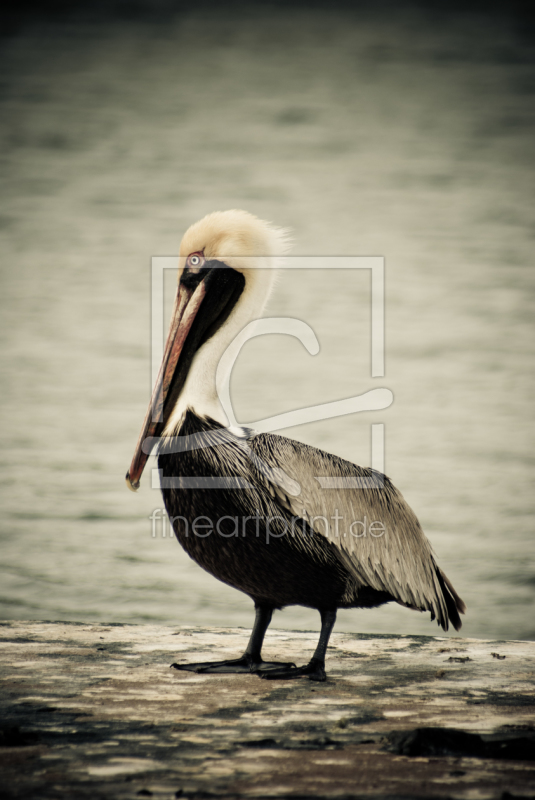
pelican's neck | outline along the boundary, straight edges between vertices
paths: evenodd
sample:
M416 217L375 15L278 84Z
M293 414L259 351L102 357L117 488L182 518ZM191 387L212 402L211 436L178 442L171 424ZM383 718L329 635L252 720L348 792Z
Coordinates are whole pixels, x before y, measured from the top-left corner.
M182 391L167 424L164 435L176 435L182 425L187 409L192 410L199 417L210 417L227 428L229 422L219 399L216 384L216 372L220 359L238 331L229 331L222 328L198 350L194 357ZM228 373L225 378L229 378Z
M229 346L246 325L260 317L269 295L274 278L273 269L254 269L247 277L245 287L233 310L221 328L199 348L194 357L183 388L162 435L169 436L177 435L188 409L193 410L198 417L210 417L225 427L229 427L229 420L219 399L216 383L216 374L220 360ZM233 364L230 364L225 372L219 374L220 385L229 380Z

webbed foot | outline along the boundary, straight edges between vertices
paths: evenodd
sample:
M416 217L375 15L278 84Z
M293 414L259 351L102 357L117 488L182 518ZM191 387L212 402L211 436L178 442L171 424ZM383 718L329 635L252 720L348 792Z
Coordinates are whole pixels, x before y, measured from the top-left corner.
M195 672L205 674L247 674L254 673L265 670L282 670L295 668L295 664L291 663L277 662L268 662L264 661L260 658L254 658L249 654L245 653L241 658L217 662L198 662L181 664L173 663L171 667L178 670Z
M326 681L326 676L324 662L316 658L312 658L308 665L297 667L270 669L261 669L256 673L262 678L268 680L280 680L297 678L307 676L310 680L320 682Z

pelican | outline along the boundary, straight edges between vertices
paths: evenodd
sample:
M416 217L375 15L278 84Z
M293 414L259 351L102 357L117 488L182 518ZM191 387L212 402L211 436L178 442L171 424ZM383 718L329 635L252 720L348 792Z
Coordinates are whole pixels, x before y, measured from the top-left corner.
M225 661L173 664L178 669L206 673L255 673L266 680L306 677L317 682L326 680L325 656L338 608L371 608L393 601L414 610L428 611L444 630L460 628L465 605L435 561L432 549L413 511L387 477L310 446L282 436L230 425L217 394L216 369L223 354L244 326L260 316L273 286L278 258L287 250L286 233L240 209L210 214L187 229L180 246L177 293L161 368L126 479L128 487L136 491L150 451L156 443L164 503L178 540L189 556L211 575L248 595L255 604L255 620L248 645L242 657ZM306 666L262 660L262 644L274 610L298 604L319 610L321 629L317 648ZM322 488L315 476L329 476L348 488Z

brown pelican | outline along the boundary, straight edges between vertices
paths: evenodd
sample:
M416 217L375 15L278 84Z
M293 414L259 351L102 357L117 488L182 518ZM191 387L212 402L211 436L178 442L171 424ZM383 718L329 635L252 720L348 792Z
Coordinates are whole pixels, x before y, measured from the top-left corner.
M315 681L325 681L325 655L338 608L371 608L393 601L414 610L427 611L447 631L449 620L458 631L465 605L435 561L431 548L413 511L387 477L305 444L277 435L229 426L216 392L216 368L223 353L243 327L261 314L273 284L274 269L257 269L259 265L273 267L286 246L283 232L241 210L212 213L188 229L180 246L177 294L160 372L127 478L128 487L136 489L153 444L158 443L164 502L179 542L194 561L215 577L252 597L257 615L244 656L230 661L176 664L175 668L206 673L256 673L266 679L292 678L305 675ZM319 610L322 627L316 651L307 666L263 661L260 650L274 610L298 604ZM322 488L315 476L331 476L342 489Z

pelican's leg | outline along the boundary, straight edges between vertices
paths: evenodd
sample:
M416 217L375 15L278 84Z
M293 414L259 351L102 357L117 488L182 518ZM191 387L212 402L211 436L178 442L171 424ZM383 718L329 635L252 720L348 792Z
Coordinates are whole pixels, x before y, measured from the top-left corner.
M336 610L320 610L321 618L321 630L318 644L313 656L308 664L302 667L297 667L282 669L281 668L262 670L258 673L261 678L272 680L281 679L289 679L303 676L307 676L310 680L322 682L326 680L325 665L325 656L328 644L336 619Z
M175 663L170 666L176 669L204 673L249 673L267 669L282 669L295 668L294 663L272 662L263 662L261 655L261 651L265 635L272 618L273 609L269 606L255 604L255 621L248 645L245 652L241 658L217 662L204 662L180 664Z

